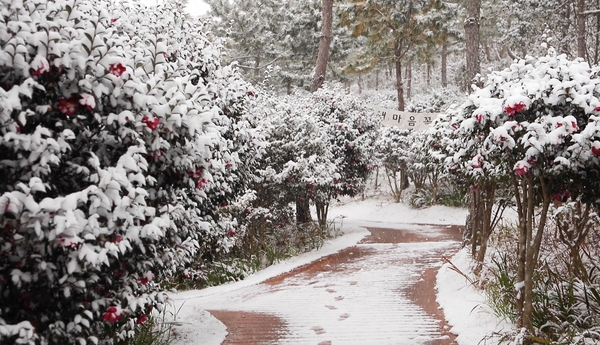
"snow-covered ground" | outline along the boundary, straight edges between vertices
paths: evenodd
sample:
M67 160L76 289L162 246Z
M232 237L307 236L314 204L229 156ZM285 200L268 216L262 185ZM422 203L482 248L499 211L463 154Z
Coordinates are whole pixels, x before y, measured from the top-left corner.
M225 326L204 309L242 310L267 312L284 316L292 328L307 318L316 318L315 322L327 323L314 316L327 314L330 310L314 311L305 315L290 315L291 305L301 305L306 298L322 299L321 304L332 304L327 293L318 294L314 288L296 291L303 297L295 299L289 295L280 295L287 303L271 302L261 297L261 291L268 292L270 288L259 283L326 256L355 245L369 233L365 227L385 227L411 230L428 231L428 227L417 226L413 224L464 224L466 210L439 206L415 211L404 205L391 202L384 198L373 198L362 201L357 200L340 203L330 210L330 215L341 228L343 235L327 242L320 250L307 253L272 266L247 278L243 281L205 289L182 292L172 296L178 311L176 331L179 337L174 344L199 344L220 345L227 333ZM497 331L508 329L510 325L498 320L485 303L485 296L468 284L467 279L443 265L437 276L438 302L443 309L460 345L476 345L483 338ZM351 344L351 340L335 341L345 332L356 332L356 328L367 321L360 318L361 310L367 313L368 302L360 306L351 306L352 296L339 303L334 313L352 315L342 323L330 324L326 335L309 333L304 335L322 341L329 336L334 343ZM394 269L394 276L387 276L384 271L371 272L374 283L367 288L384 293L376 281L414 281L418 275L412 265L401 269ZM361 290L344 283L359 278L347 276L343 277L321 276L317 285L332 286L332 296L345 295L354 296ZM409 325L427 336L436 336L427 330L432 321L411 306L404 305L402 300L389 306L401 314L403 308L417 316L415 325ZM430 242L405 246L388 246L393 255L405 255L423 245L428 246L425 250L430 252L440 248L447 248L447 242ZM468 268L468 259L465 251L461 251L451 259L462 270L466 272ZM375 342L379 344L419 344L418 339L401 338L391 342ZM376 262L363 263L372 266L382 265ZM356 275L360 275L360 267L356 267ZM288 338L287 343L295 343ZM370 331L377 332L376 327ZM489 340L486 344L495 343Z

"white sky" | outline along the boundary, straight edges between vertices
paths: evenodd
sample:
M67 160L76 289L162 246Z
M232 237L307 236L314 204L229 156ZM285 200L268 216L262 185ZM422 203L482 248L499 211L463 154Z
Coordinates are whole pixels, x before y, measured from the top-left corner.
M194 16L198 16L203 14L207 12L209 8L209 4L208 6L204 1L200 0L188 0L188 12ZM156 5L164 0L140 0L141 3L149 5Z

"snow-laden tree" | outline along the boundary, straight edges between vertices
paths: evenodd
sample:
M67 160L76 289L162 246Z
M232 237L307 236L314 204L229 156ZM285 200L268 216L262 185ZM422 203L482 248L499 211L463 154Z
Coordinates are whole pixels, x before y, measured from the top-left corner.
M385 177L390 189L395 202L400 202L402 191L407 188L409 157L410 154L409 150L411 142L411 130L401 129L397 127L382 127L379 131L379 136L375 144L375 150L379 165L383 168Z
M597 203L597 177L600 160L600 118L597 114L600 110L600 80L597 68L592 68L581 60L571 60L550 50L549 55L538 59L520 60L505 70L489 74L484 88L475 90L454 120L450 120L455 128L454 154L448 159L449 163L469 176L480 181L488 181L505 177L509 182L515 199L518 216L519 248L517 276L519 296L517 303L518 325L532 331L533 289L533 278L539 257L539 248L544 237L550 204L555 200L566 201L571 197L580 197L584 202Z
M277 195L284 203L296 202L297 222L304 223L310 221L309 205L311 201L316 205L319 224L325 225L330 200L342 195L357 196L364 188L366 177L370 172L373 162L372 146L379 120L371 109L367 108L361 101L337 87L326 85L313 94L299 94L274 100L266 98L263 104L258 100L264 119L265 137L268 143L259 173L263 187L268 186L267 190L270 196Z
M395 67L395 73L398 109L403 111L405 106L402 70L403 62L409 52L416 49L416 47L434 42L438 39L438 34L445 34L446 30L439 30L443 24L442 20L447 18L443 14L450 5L445 1L438 0L434 1L419 0L415 1L364 1L352 0L340 5L341 25L350 28L353 36L363 36L367 38L369 49L365 51L367 61L377 61L391 59Z
M327 130L329 141L329 148L333 155L333 162L339 174L339 179L333 181L333 185L328 186L314 199L320 224L325 225L330 200L339 196L356 196L362 192L374 165L374 145L378 135L377 130L380 124L380 120L371 109L353 95L347 93L339 87L328 85L315 93L310 100L309 109L313 116L317 117Z
M317 56L319 36L319 24L321 17L321 2L317 0L292 0L288 1L276 0L262 0L258 2L219 0L208 0L212 10L206 15L212 18L210 22L211 28L219 37L223 37L229 61L237 61L248 79L258 83L269 73L271 77L270 82L291 94L296 87L309 88Z
M252 139L244 104L252 92L234 69L220 66L220 51L206 39L201 30L167 4L150 10L136 3L80 0L3 1L0 25L0 198L0 220L3 230L0 240L0 341L8 343L105 343L134 336L137 325L143 323L154 308L163 309L166 297L157 282L182 267L202 250L225 250L232 242L227 231L217 226L213 202L234 197L242 180L234 171L245 164L250 148L244 148Z

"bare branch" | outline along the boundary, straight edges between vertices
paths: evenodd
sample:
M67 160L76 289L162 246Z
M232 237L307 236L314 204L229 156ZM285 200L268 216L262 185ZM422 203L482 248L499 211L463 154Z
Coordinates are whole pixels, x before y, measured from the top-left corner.
M583 15L596 15L600 14L600 9L594 9L596 10L591 10L585 11L584 10Z
M269 66L273 64L283 58L283 56L278 56L278 57L274 59L268 63L260 66L259 67L242 65L238 65L240 68L254 70L259 70ZM286 52L287 54L287 51Z

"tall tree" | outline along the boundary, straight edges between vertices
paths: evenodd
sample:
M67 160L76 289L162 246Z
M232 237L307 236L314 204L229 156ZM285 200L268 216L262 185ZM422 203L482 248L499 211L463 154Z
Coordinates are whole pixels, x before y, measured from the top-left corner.
M212 18L209 23L216 36L225 38L225 44L230 61L237 61L239 66L243 69L246 79L255 82L262 82L267 74L274 86L283 86L291 94L293 87L310 87L317 54L316 40L319 34L318 24L320 19L320 0L259 0L252 2L237 0L206 0L211 6L211 12L206 15Z
M403 60L408 52L417 45L423 45L436 39L438 32L434 29L437 24L437 14L447 5L441 0L408 0L392 1L376 0L370 1L350 0L341 7L341 24L351 28L353 36L367 36L369 47L366 59L370 59L375 62L391 59L395 67L396 87L398 102L398 109L403 111L405 106L402 74Z
M480 71L480 55L479 53L480 39L479 35L480 27L481 0L467 0L467 17L464 23L466 47L466 74L467 82L466 84L467 92L470 87L471 82Z
M585 0L577 0L577 55L582 58L586 58L586 36L585 38L586 25Z
M314 74L311 86L311 92L314 92L322 86L325 78L330 47L332 39L333 11L333 0L322 0L322 19L321 34L319 42L319 47L317 60Z

